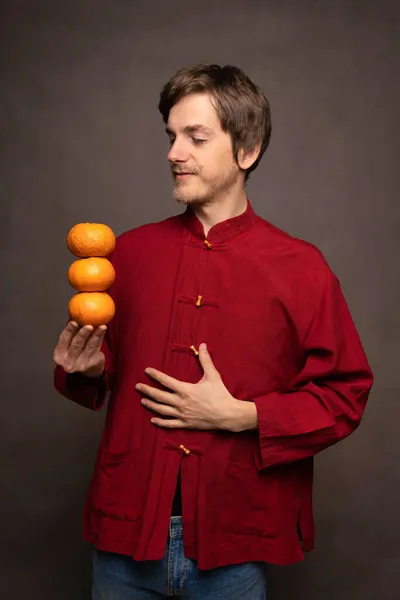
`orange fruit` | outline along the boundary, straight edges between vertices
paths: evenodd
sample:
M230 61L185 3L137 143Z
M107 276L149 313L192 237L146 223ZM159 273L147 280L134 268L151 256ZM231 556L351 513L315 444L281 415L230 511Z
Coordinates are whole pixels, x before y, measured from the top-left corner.
M102 292L110 288L115 279L115 271L113 266L107 258L93 257L75 260L70 266L68 272L68 278L70 285L80 292Z
M106 324L111 321L115 313L115 305L113 300L110 295L104 292L83 292L74 295L69 302L68 309L71 320L75 321L80 325L91 325L95 327Z
M69 232L67 238L67 245L71 253L78 257L106 257L114 250L116 242L115 234L109 226L99 223L86 223L77 223Z

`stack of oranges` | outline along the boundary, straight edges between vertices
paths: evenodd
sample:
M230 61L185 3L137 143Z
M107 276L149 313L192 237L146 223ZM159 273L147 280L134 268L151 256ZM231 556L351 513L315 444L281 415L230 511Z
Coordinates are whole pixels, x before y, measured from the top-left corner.
M79 292L71 298L68 307L70 318L82 326L87 325L98 326L107 324L113 317L115 313L115 304L110 295L106 292L114 282L115 276L114 267L106 257L114 250L116 242L115 236L111 228L104 224L98 223L78 223L68 232L67 243L69 251L78 258L70 266L68 272L69 284Z

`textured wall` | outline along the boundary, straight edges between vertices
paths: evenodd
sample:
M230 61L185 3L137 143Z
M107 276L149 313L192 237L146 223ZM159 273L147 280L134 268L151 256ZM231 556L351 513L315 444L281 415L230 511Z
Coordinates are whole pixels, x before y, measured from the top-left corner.
M399 420L399 240L398 160L399 154L399 4L380 0L295 0L171 2L83 0L66 2L2 0L0 7L0 165L2 302L2 415L0 423L1 490L0 587L3 596L15 600L88 600L90 596L90 549L81 542L81 511L105 414L92 414L58 396L52 387L52 349L67 317L67 302L73 291L67 283L66 271L72 259L65 248L65 237L72 224L85 220L106 222L117 232L181 212L171 199L171 182L166 160L167 140L157 108L159 89L177 68L201 61L237 64L260 84L272 103L273 133L270 148L249 183L249 196L257 212L278 226L319 246L338 275L377 379L362 426L351 438L321 454L316 461L315 497L317 548L301 565L271 570L274 600L394 600L398 598L400 477L398 424Z

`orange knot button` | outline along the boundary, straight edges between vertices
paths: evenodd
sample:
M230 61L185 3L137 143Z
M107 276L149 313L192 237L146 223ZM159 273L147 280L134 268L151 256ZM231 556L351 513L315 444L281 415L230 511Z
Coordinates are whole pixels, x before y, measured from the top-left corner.
M199 354L198 350L196 349L194 345L193 344L190 348L197 357Z
M191 451L188 449L182 444L179 447L179 449L187 455L190 454Z
M204 244L206 245L208 249L211 249L212 248L212 244L207 240L204 240Z
M199 295L198 296L196 303L196 306L199 307L200 307L203 296Z

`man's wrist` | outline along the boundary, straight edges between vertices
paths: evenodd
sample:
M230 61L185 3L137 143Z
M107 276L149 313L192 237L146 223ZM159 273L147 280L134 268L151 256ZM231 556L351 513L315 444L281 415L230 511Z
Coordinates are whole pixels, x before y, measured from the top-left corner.
M104 366L100 367L94 367L82 373L85 377L92 379L100 379L104 377L105 371Z
M237 433L244 431L257 429L258 425L258 420L257 409L255 403L251 401L245 401L234 399L234 403L232 403L230 413L226 418L224 429Z

